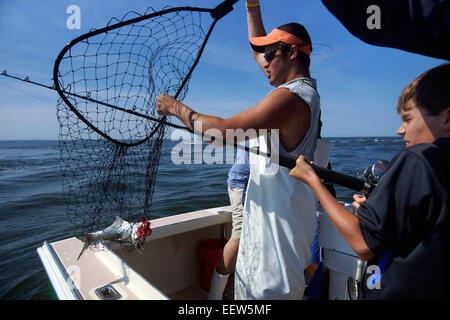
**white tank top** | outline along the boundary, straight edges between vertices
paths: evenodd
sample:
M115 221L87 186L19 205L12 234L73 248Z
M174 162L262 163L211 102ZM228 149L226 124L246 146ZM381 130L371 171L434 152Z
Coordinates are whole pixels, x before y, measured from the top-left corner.
M235 276L235 299L303 299L305 283L304 276L304 271L310 261L310 250L316 230L316 211L317 201L311 189L305 184L289 176L287 168L280 167L270 162L266 158L250 153L250 176L244 208L244 216ZM280 143L279 149L281 154L297 157L302 154L312 160L317 143L320 108L320 98L316 90L316 80L311 78L298 78L276 88L287 88L292 92L296 94L308 104L311 110L310 126L302 142L292 152L287 152ZM259 138L250 141L250 147L258 146L261 151L267 151L267 145L265 139Z

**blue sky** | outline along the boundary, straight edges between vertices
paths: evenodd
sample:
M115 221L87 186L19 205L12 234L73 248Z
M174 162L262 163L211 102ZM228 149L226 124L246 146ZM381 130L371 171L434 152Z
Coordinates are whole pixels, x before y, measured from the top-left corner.
M276 26L289 22L298 22L304 24L311 36L314 48L311 66L311 75L318 80L318 88L321 96L323 129L323 137L362 136L393 136L399 125L399 117L395 110L397 99L403 88L417 76L426 70L440 64L444 61L394 49L371 46L352 36L323 5L320 1L260 0L265 26L268 32ZM150 0L134 0L130 1L104 0L16 0L12 1L0 0L0 72L7 70L9 74L17 75L50 85L54 61L59 52L70 40L87 32L91 29L105 26L112 17L121 17L128 11L144 12L150 6L157 10L167 5L183 6L213 7L221 1L201 0L170 1ZM223 117L229 117L255 104L272 89L260 69L253 60L248 46L246 16L243 0L235 4L235 9L218 23L190 83L189 90L184 102L198 112ZM58 123L56 117L57 92L0 77L0 140L27 139L58 139ZM68 29L65 22L70 15L65 11L69 5L78 5L81 10L81 29Z

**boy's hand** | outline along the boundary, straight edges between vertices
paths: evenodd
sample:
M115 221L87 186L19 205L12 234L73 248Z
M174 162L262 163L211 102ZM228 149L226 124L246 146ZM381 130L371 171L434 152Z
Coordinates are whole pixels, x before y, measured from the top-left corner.
M352 206L356 208L357 209L359 208L361 204L365 203L367 199L366 198L364 195L356 194L353 195L354 203L353 201Z
M289 175L306 183L309 184L315 179L319 177L317 175L315 172L312 167L307 162L314 163L309 161L302 155L297 159L296 163L296 167L295 167L289 171Z

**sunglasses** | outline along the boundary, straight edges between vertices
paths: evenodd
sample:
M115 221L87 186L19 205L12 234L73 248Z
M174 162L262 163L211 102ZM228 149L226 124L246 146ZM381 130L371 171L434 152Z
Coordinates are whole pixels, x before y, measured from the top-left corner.
M269 63L275 58L276 52L281 48L276 47L272 47L271 49L269 48L264 51L264 57L268 64Z
M269 64L272 60L273 60L275 56L277 51L280 50L283 52L290 49L289 48L290 46L282 43L278 43L275 47L271 46L267 47L264 52L264 57Z
M269 63L273 60L276 55L277 50L281 50L281 52L286 52L289 50L290 46L283 43L277 43L279 44L275 47L272 46L265 48L264 53L264 58L266 59L267 63ZM298 44L295 46L300 47L307 45L308 44L304 44L298 45Z

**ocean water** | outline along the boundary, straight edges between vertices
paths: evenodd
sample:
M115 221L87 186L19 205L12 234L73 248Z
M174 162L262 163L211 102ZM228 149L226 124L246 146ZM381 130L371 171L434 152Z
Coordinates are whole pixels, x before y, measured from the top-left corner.
M0 299L12 300L17 299L48 299L46 274L35 250L46 241L51 242L75 236L72 225L68 220L62 190L62 181L59 165L60 153L58 141L0 141ZM170 156L174 145L179 142L164 141L153 198L152 210L156 217L165 216L228 204L228 196L226 188L227 173L231 165L225 164L207 164L173 165ZM389 160L405 146L400 137L352 137L350 138L324 138L334 144L331 155L331 159L333 170L361 178L364 170L380 159ZM335 186L338 200L351 202L354 191Z

